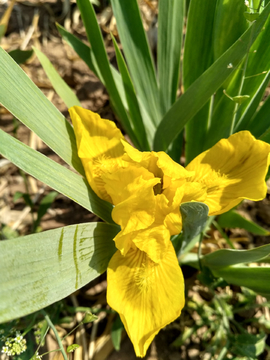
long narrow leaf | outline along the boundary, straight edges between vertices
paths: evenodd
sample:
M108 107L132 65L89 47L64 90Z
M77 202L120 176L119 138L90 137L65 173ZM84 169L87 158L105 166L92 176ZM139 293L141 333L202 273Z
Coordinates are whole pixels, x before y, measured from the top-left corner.
M229 136L231 132L235 132L241 130L246 130L248 124L259 104L269 81L270 76L267 72L270 68L270 47L269 43L270 19L268 19L253 45L248 50L245 61L238 68L238 77L234 77L227 85L226 92L232 97L239 95L250 96L240 105L238 105L223 94L222 98L214 111L211 129L210 127L204 149L206 149L214 145L220 138ZM257 125L260 126L259 122Z
M269 41L270 23L270 17L250 50L248 62L247 70L245 74L245 79L243 87L243 94L249 95L250 99L243 103L237 114L237 126L236 130L243 129L245 128L251 116L246 116L250 109L254 111L252 112L254 113L260 102L265 90L269 83L270 77L270 45ZM260 96L256 96L258 92Z
M215 276L224 278L228 283L240 286L244 286L253 290L259 293L264 296L270 296L270 284L269 280L270 274L270 267L261 267L233 266L228 267L214 270L213 273Z
M116 18L120 39L135 88L145 108L149 114L153 123L157 125L161 119L160 106L159 104L158 89L154 66L140 15L137 0L122 1L120 0L112 0L111 2L114 14Z
M219 58L242 34L248 27L248 23L244 15L246 8L245 2L240 1L228 0L217 0L216 8L215 21L213 32L213 52L215 60Z
M190 3L188 14L184 53L183 64L183 79L184 91L186 91L191 85L213 62L213 55L212 36L214 24L214 19L217 0L206 0L201 2L199 6L196 0ZM185 130L186 143L185 147L186 163L188 163L202 151L204 142L207 135L209 125L210 101L208 101L198 113L186 124Z
M158 33L157 62L158 78L159 82L160 100L162 108L162 113L165 114L176 100L176 96L179 84L180 59L181 53L182 37L185 9L185 0L159 0Z
M270 142L270 124L269 120L270 116L270 97L268 97L257 113L254 116L250 122L247 127L252 133L253 135L261 140L268 142Z
M253 117L254 117L256 112L265 93L265 91L269 83L270 79L270 70L265 74L261 74L261 81L256 87L250 96L250 99L248 99L247 104L242 104L248 106L243 106L242 110L240 114L239 119L237 123L235 128L235 132L248 129L249 125L252 121ZM262 120L258 121L260 122L256 122L256 127L260 128L261 126L266 125L268 124L266 123L261 124ZM255 127L253 131L257 132ZM252 132L253 136L254 135L256 134Z
M88 46L75 36L67 31L65 28L58 24L56 24L58 30L61 36L78 55L87 65L92 72L98 77L101 82L105 85L105 82L101 74L97 65L92 51L90 47ZM127 109L127 104L125 100L125 94L123 85L121 77L118 71L110 64L110 68L117 88L120 96L126 109Z
M76 95L75 94L62 78L53 66L49 59L41 51L34 47L35 54L36 54L42 66L54 88L56 92L64 102L66 104L67 108L69 108L73 106L81 106L80 102Z
M116 111L120 119L125 130L132 139L133 133L130 123L130 121L122 101L115 83L114 79L108 59L103 39L97 20L92 4L89 0L77 0L77 4L79 8L86 31L88 39L90 43L92 52L97 66L102 77L107 90L109 94L113 109Z
M203 257L203 263L211 269L217 269L222 268L233 265L244 263L256 262L270 255L270 245L265 245L249 250L244 250L224 249L218 250L212 253L208 254Z
M72 34L68 32L62 27L58 24L57 26L60 33L63 38L76 52L79 56L88 66L96 75L105 86L106 86L105 82L98 68L92 51L89 46L88 46ZM138 101L140 108L145 127L146 133L150 143L152 143L155 130L155 127L140 98L137 96ZM128 105L126 100L126 96L121 76L117 70L110 64L110 67L115 83L124 106L128 112Z
M69 295L95 278L105 271L109 261L115 250L113 239L119 230L116 226L100 223L90 223L69 226L19 238L0 242L0 322L5 322L28 314L41 309Z
M254 234L259 235L266 236L270 235L270 232L260 226L252 221L248 220L242 216L237 212L235 210L231 210L219 216L218 220L218 224L222 227L233 228L242 228Z
M77 154L77 149L74 132L72 126L67 122L63 116L57 109L35 85L23 71L5 51L0 46L0 82L1 86L0 99L0 103L12 113L17 118L34 132L55 152L67 163L72 166L83 175L84 171L80 160Z
M135 92L132 81L129 74L123 57L118 46L116 41L114 37L112 36L114 46L116 54L117 62L119 70L122 76L124 89L125 89L125 93L127 101L129 108L133 131L136 137L137 147L141 150L150 150L149 145L147 141L146 134L141 114L138 101Z
M254 42L261 30L270 12L270 5L269 3L259 17L241 37L207 70L195 81L165 115L157 130L154 143L155 150L166 150L171 142L173 141L183 128L188 121L198 112L216 90L220 87L233 71L229 65L233 64L236 68L246 53L249 46Z
M11 136L0 130L0 153L20 168L57 191L63 194L78 203L85 208L94 213L101 218L109 223L113 223L110 215L112 208L110 204L100 199L92 190L85 179L55 162L38 152L32 149Z

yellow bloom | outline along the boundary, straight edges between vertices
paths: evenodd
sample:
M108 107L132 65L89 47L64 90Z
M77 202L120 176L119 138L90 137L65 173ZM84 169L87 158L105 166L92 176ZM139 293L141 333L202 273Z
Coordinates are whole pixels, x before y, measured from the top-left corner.
M89 184L99 197L115 205L112 214L114 221L121 226L121 230L114 239L117 250L108 264L108 282L107 299L110 306L118 312L135 349L136 356L144 356L151 342L160 329L179 317L184 304L184 281L170 237L182 230L182 222L179 208L181 203L189 201L200 201L209 205L210 215L220 214L234 207L244 198L255 200L262 200L266 193L265 177L269 163L270 145L256 139L247 131L240 132L220 141L216 145L193 160L186 169L176 163L164 152L141 152L133 148L124 138L113 122L102 119L96 114L79 107L72 107L70 112L75 132L79 156L82 161Z

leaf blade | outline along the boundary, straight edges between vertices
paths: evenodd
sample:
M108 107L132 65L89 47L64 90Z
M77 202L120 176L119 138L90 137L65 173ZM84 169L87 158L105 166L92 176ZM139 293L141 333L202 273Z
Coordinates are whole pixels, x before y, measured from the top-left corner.
M37 48L33 47L34 51L38 58L45 72L56 92L64 102L66 104L67 108L69 108L73 106L81 106L80 102L76 95L61 77L45 54L44 54L39 50Z
M224 82L230 75L233 70L228 66L231 62L236 66L240 63L248 48L255 40L262 28L270 12L270 5L269 2L261 14L257 21L253 23L250 27L237 42L232 45L221 57L200 76L176 102L165 115L162 120L157 129L154 142L154 148L156 151L161 150L166 150L170 144L180 132L188 121L198 112L211 96Z
M0 46L0 81L1 85L0 102L6 108L17 118L34 132L54 151L68 164L75 168L79 173L84 174L84 170L77 154L77 147L73 128L64 117L36 86L6 52Z
M110 64L107 55L103 39L92 4L87 0L77 0L77 4L79 8L81 15L86 31L88 39L90 43L93 56L95 62L95 66L98 68L110 97L111 102L114 110L117 114L121 120L123 126L125 130L131 138L134 135L130 124L130 120L124 106L115 83Z
M181 0L174 0L168 1L164 0L160 0L158 4L159 5L158 28L157 62L157 69L159 84L160 101L163 109L163 113L166 113L175 101L179 83L180 63L182 40L182 35L185 10L185 1Z
M216 251L208 254L203 257L203 261L205 265L209 267L211 270L216 269L224 268L230 266L244 263L255 262L261 260L266 257L270 255L270 245L264 245L262 246L248 250L223 249L221 249Z
M129 108L131 121L131 125L134 133L136 137L135 139L131 139L137 147L141 150L150 150L149 145L147 141L146 134L139 106L133 84L128 71L126 64L115 39L112 34L112 38L115 50L117 61L118 67L122 77L124 89L125 89L125 94Z
M270 283L269 281L270 271L269 267L254 267L236 266L233 266L214 270L213 273L215 276L224 278L228 283L240 286L244 286L251 289L256 292L264 296L270 296Z
M115 250L113 239L118 230L116 226L100 223L89 223L69 226L11 240L0 242L0 252L1 256L0 267L0 322L8 321L25 315L45 307L67 296L105 271L109 261Z
M0 130L0 153L20 168L31 175L43 182L57 191L63 194L106 221L112 224L111 214L112 206L108 203L100 199L93 191L85 179L29 147L11 136Z
M242 228L254 234L259 235L266 236L270 235L270 232L253 222L246 219L240 215L240 214L233 210L231 210L219 216L218 220L218 224L222 227L233 228Z
M112 0L111 2L114 14L116 19L121 42L134 85L139 97L150 116L154 125L158 124L161 118L160 107L158 101L158 89L153 60L149 48L145 32L143 27L137 0L122 1L120 0Z

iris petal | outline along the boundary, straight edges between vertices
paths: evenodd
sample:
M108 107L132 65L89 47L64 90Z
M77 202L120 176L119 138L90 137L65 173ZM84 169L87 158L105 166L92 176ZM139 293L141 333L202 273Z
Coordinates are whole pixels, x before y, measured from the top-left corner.
M119 313L123 323L135 349L136 355L143 357L155 335L159 332L159 330L174 320L179 316L184 305L184 280L172 245L169 241L168 248L164 251L162 260L158 263L153 262L146 253L138 249L131 249L124 258L119 251L116 252L109 263L108 272L108 283L107 298L109 305Z
M118 166L124 166L123 164L122 157L124 153L124 149L121 140L125 141L123 136L120 131L112 121L101 119L99 115L89 110L84 109L77 106L75 106L69 109L69 110L75 132L78 151L78 155L81 159L83 164L88 182L97 195L103 199L111 202L111 199L106 192L104 188L104 183L101 178L101 175L109 171L113 171L117 170Z
M207 196L204 202L209 206L210 210L209 215L217 215L229 210L238 204L244 199L256 200L260 200L265 197L267 189L265 182L265 178L269 164L269 159L270 145L264 142L257 140L247 131L243 131L232 135L227 139L222 139L215 145L211 149L204 152L198 156L187 166L187 170L191 171L195 171L195 175L188 180L191 182L197 182L201 183L207 192Z

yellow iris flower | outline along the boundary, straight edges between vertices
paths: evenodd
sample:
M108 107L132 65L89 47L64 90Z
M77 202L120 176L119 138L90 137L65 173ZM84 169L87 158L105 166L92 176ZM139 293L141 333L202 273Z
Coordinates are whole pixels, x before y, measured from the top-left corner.
M242 199L260 200L265 197L266 191L265 177L269 164L270 145L256 139L247 131L243 131L221 140L209 150L199 155L185 168L176 163L165 152L141 152L132 147L125 139L112 121L101 119L97 114L79 107L71 107L70 112L75 132L79 156L82 161L89 184L99 197L113 204L112 219L121 226L121 230L114 239L117 251L109 262L107 276L108 282L107 299L110 306L118 312L135 349L136 355L143 357L153 339L160 329L179 317L184 304L184 279L174 249L170 240L171 235L181 233L182 223L179 208L180 204L189 201L199 201L209 205L209 215L221 214L240 203Z

